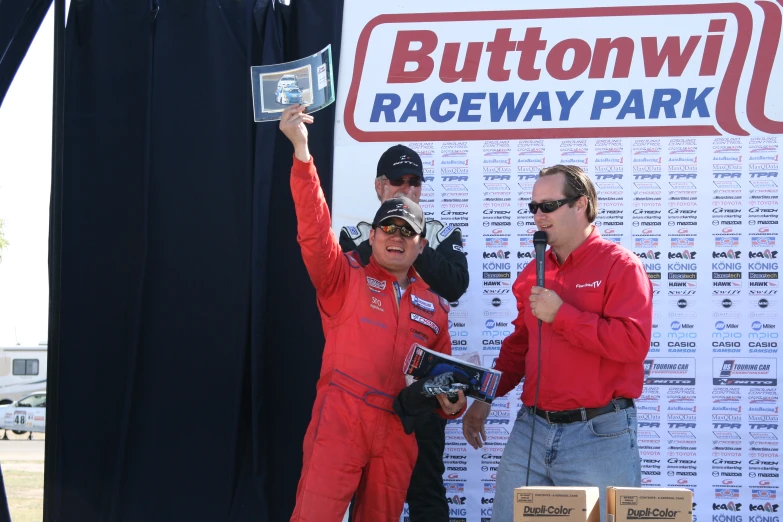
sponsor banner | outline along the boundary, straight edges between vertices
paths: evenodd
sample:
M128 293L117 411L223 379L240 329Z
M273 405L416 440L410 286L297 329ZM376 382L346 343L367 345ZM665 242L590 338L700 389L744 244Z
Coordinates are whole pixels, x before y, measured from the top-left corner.
M780 148L783 131L783 106L774 98L783 88L783 4L765 1L585 5L574 1L524 4L503 0L486 6L463 0L440 6L401 0L391 9L382 4L346 0L338 91L332 210L334 230L371 219L378 207L373 181L378 158L388 147L401 142L421 154L424 178L419 201L426 216L460 231L470 274L469 290L451 305L449 329L453 353L494 368L518 311L513 281L535 257L532 240L537 225L528 207L540 169L557 164L579 165L594 182L599 200L595 225L605 239L622 245L639 259L652 285L654 314L650 345L640 370L644 385L636 403L643 486L686 487L694 492L694 518L719 522L777 522L780 461L778 366L783 317L780 294ZM445 461L450 520L482 521L491 519L497 469L521 403L519 387L495 403L486 424L488 439L479 452L465 442L460 418L447 423ZM422 329L433 300L425 299L414 308ZM368 290L379 291L380 282L367 280Z

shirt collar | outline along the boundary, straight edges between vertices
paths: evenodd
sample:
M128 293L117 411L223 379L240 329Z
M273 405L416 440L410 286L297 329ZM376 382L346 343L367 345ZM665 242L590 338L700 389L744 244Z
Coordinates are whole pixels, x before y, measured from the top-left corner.
M572 263L577 263L587 256L589 251L591 250L591 246L602 239L600 233L595 225L592 225L592 229L591 232L584 242L575 249L564 262L564 265L570 258ZM550 248L548 254L551 260L556 266L561 266L552 248Z

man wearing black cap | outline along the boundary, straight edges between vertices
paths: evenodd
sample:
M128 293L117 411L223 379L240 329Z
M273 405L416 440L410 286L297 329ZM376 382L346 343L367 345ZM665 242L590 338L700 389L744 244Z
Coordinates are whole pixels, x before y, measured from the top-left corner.
M458 300L467 290L469 279L467 259L463 252L461 230L451 225L444 226L440 221L428 220L426 226L427 246L414 263L414 268L434 291L451 302ZM375 181L375 190L380 201L403 195L419 204L424 177L421 158L415 151L399 143L385 151L379 159ZM340 245L344 252L357 251L364 266L368 262L371 251L368 239L371 226L365 222L361 222L354 227L343 227L340 234Z
M419 420L415 432L419 447L419 454L410 485L407 498L411 522L449 522L449 510L442 477L445 470L443 459L445 444L445 419L432 414L427 421ZM428 244L412 266L433 290L449 301L456 301L465 293L469 281L467 259L463 252L461 230L451 225L445 226L438 221L431 220L425 225ZM399 144L391 147L382 154L378 162L374 188L380 201L403 195L418 203L421 196L423 177L422 161L418 153L406 146ZM361 222L355 226L343 227L340 234L340 245L344 252L357 251L364 266L368 263L371 251L369 235L373 227L365 222Z
M297 218L298 237L303 259L316 291L326 341L315 402L303 446L303 465L291 522L340 522L354 493L356 522L398 522L417 455L416 439L407 433L411 417L436 412L444 418L457 418L467 403L460 389L453 404L443 392L432 396L421 381L407 387L402 368L414 342L444 354L451 354L451 342L447 327L449 304L431 290L411 266L426 246L424 215L418 204L404 196L383 201L372 223L369 238L372 254L366 267L361 264L356 253L343 254L331 227L330 215L307 143L306 123L314 121L299 104L283 111L279 129L294 143L294 163L291 170L291 186ZM440 374L438 382L461 382L458 374Z

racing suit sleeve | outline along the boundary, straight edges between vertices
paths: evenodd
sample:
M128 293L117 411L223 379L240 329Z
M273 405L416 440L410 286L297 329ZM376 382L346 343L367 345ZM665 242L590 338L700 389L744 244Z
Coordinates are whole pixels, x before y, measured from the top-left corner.
M652 325L652 285L642 265L625 254L619 257L613 264L607 277L602 314L584 312L565 302L561 306L556 315L553 324L554 331L567 336L572 344L607 359L627 363L642 363L648 354Z
M525 269L519 276L513 287L513 292L517 302L518 316L512 322L515 330L503 340L498 358L494 368L502 372L502 376L495 396L501 397L506 395L517 386L525 374L526 365L525 361L529 346L529 333L524 318L525 308L529 300L522 297L522 286L521 282L529 270Z
M331 228L331 218L312 157L309 163L302 162L294 157L290 181L297 219L298 234L297 240L301 247L303 259L309 275L315 287L319 306L327 316L335 316L342 307L347 290L350 267Z
M427 227L428 245L414 263L414 267L425 282L437 293L449 301L455 301L461 297L467 289L469 282L468 266L467 259L462 249L462 239L460 229L456 228L451 229L445 238L442 233L445 229L442 224L436 221L429 221Z

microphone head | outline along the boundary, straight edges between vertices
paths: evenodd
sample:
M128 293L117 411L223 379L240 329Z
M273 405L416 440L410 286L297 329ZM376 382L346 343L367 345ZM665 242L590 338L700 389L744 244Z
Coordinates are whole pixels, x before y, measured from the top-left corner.
M548 241L548 236L547 232L539 230L534 233L533 237L533 241L534 245L539 244L541 244L546 245Z

